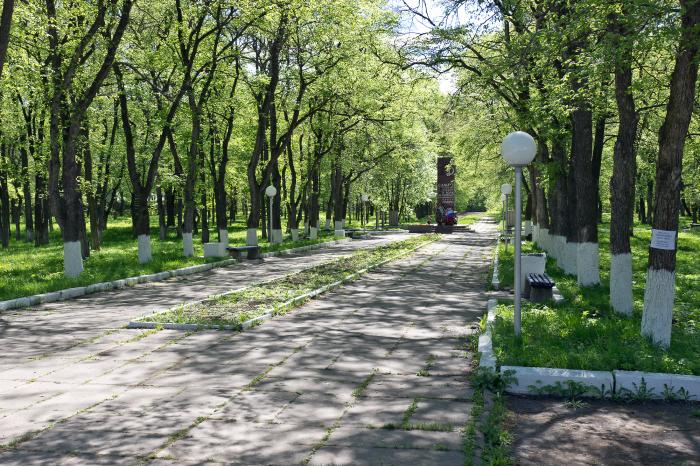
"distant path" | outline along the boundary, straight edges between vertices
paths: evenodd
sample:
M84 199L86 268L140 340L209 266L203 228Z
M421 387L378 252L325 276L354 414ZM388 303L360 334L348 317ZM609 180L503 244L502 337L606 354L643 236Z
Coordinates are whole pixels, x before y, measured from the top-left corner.
M219 275L224 269L159 290L162 285L133 289L142 297L122 296L137 302L124 306L119 293L102 296L103 310L97 296L71 302L76 309L49 309L3 318L14 336L4 336L5 349L13 354L0 360L6 369L0 372L0 444L19 439L15 447L0 453L0 464L134 464L140 461L153 464L377 464L460 464L464 462L462 427L469 421L471 392L467 380L472 355L465 351L466 336L474 331L488 299L484 290L495 234L495 226L480 222L476 232L447 235L406 258L391 263L290 313L243 333L111 330L67 349L71 334L79 332L85 321L95 320L116 329L131 316L142 314L155 292L158 306L170 306L172 300L195 299L209 281L241 279L253 273ZM296 261L286 257L250 268L281 274L309 264L320 257L312 253ZM55 318L55 331L32 334L32 313L42 324ZM44 346L43 356L29 361L27 355L43 353L34 346ZM325 251L326 259L344 254L339 251ZM82 301L93 304L74 306Z

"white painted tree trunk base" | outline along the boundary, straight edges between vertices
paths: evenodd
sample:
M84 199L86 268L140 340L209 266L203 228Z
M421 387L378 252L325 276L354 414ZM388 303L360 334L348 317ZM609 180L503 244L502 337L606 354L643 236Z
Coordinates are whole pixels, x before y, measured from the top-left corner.
M540 228L538 238L538 246L544 250L549 253L550 251L550 239L549 230L546 228Z
M314 227L310 227L309 230L309 238L312 240L316 240L318 237L318 228Z
M524 225L524 233L523 233L525 237L532 235L533 233L532 223L531 220L525 220Z
M641 331L642 335L649 337L652 342L665 348L669 348L671 340L673 308L675 293L675 272L671 272L666 270L658 270L648 269L644 300L644 306Z
M248 228L246 232L246 245L249 246L258 246L258 242L257 229L255 228Z
M309 234L309 227L310 229L309 222L307 221L305 221L304 226L304 234L307 235Z
M293 241L298 241L299 239L299 229L291 229L290 232L291 232L291 236Z
M219 241L224 249L229 246L228 230L224 229L219 229L219 235L220 241Z
M633 305L632 282L633 275L632 268L632 254L622 254L612 255L611 259L610 276L610 302L612 307L615 312L626 315L631 315L633 311Z
M331 220L330 219L326 219L325 224L325 230L330 230L331 222Z
M578 243L576 259L576 263L577 283L581 286L592 286L600 283L599 260L599 247L598 243L585 242L587 243Z
M138 236L137 240L138 244L138 261L142 264L150 262L152 259L152 254L150 236L151 235L143 234Z
M273 229L272 232L272 243L277 244L279 244L283 242L283 233L281 229Z
M184 257L190 257L194 256L194 251L192 234L191 232L187 233L183 232L182 235Z
M64 242L63 246L64 250L64 275L68 278L74 278L80 275L84 271L82 256L82 249L80 241L76 241L72 242Z
M558 260L562 256L566 241L566 238L560 235L550 235L550 256Z
M340 220L342 221L335 221L335 225L334 236L336 239L340 239L345 237L345 232L343 226L344 221Z
M565 273L569 275L576 276L577 272L577 260L578 242L573 242L568 241L565 243L561 267Z
M532 227L532 243L533 241L536 245L538 243L539 237L539 226L536 224L535 223Z

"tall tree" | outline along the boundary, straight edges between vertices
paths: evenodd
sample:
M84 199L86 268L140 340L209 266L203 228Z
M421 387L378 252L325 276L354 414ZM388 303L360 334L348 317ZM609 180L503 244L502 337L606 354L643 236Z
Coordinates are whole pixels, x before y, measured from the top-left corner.
M82 172L77 158L82 142L82 127L85 114L111 70L117 50L127 26L133 0L123 0L120 5L117 1L98 1L94 7L86 5L73 6L76 10L72 12L82 21L91 18L85 26L82 35L71 28L71 33L76 34L68 44L73 45L72 50L68 49L59 27L63 22L65 15L58 16L56 0L46 0L46 13L48 17L49 59L51 70L50 137L49 189L53 213L60 224L64 245L64 272L67 277L77 277L83 270L81 238L84 223L82 194L78 181ZM76 82L76 78L87 62L94 59L95 50L102 48L98 42L104 37L104 54L97 64L97 70L84 77L89 84L82 89ZM61 4L62 9L72 7Z
M675 287L676 245L680 204L682 164L684 148L695 100L700 44L700 0L680 0L681 14L681 29L670 86L670 93L664 120L658 134L659 148L656 175L656 184L652 230L652 244L649 250L649 259L641 331L655 343L663 347L670 346ZM660 241L662 236L670 236L674 244L667 241Z

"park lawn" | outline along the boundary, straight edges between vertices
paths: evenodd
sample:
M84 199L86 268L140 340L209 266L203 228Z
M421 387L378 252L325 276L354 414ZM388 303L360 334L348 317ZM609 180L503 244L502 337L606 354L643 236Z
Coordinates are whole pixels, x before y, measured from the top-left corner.
M553 367L594 370L635 370L700 375L700 250L700 233L680 232L676 277L676 292L672 341L668 351L656 347L640 334L648 250L651 234L650 226L635 225L635 235L632 240L634 277L633 288L635 307L633 316L625 317L614 314L609 305L609 237L607 224L600 226L601 285L581 290L574 277L566 276L553 259L547 258L547 272L556 282L566 301L560 304L534 304L523 302L522 325L522 340L515 339L513 328L513 304L500 304L497 308L497 317L493 327L493 345L499 364L538 367ZM499 277L502 284L511 288L513 283L513 246L506 252L501 244L499 252ZM535 252L532 243L525 242L523 252Z
M386 260L396 259L409 253L416 248L440 238L435 234L427 234L369 249L356 251L350 256L330 261L290 275L264 283L246 288L238 292L209 300L199 304L187 306L179 306L173 309L141 318L143 322L190 324L205 326L239 327L242 323L271 311L277 314L283 313L290 308L282 305L317 289L344 279L373 265Z
M166 241L159 241L157 224L152 226L151 233L153 260L147 264L139 264L137 257L137 241L132 237L131 220L127 217L110 220L108 227L104 234L100 251L91 251L90 257L84 262L85 270L80 276L72 279L63 276L63 246L58 229L51 233L49 245L36 247L31 243L11 240L9 249L0 249L0 301L124 278L222 260L218 258L203 259L201 240L194 239L195 257L185 258L182 253L182 241L175 238L175 233L171 230ZM319 231L319 238L315 240L300 240L294 243L288 234L281 244L271 245L259 237L262 252L293 248L331 240L334 232ZM229 229L229 242L231 246L245 245L246 227L244 222L235 222ZM217 241L217 233L212 230L210 234L210 241Z
M478 222L480 219L486 216L486 213L478 213L476 214L470 214L460 215L458 218L458 224L461 225L471 225Z

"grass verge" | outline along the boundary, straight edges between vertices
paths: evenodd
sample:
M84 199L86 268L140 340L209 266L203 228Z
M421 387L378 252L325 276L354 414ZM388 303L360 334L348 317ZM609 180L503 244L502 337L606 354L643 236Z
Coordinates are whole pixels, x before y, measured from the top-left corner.
M103 234L101 250L92 251L90 257L84 261L84 272L77 278L66 278L63 274L63 246L58 229L51 233L49 245L38 247L22 241L11 241L9 248L0 250L0 297L1 301L69 288L116 280L139 275L149 274L211 262L217 262L219 258L201 258L203 253L201 241L195 241L195 256L188 258L183 256L182 241L171 232L166 240L160 241L157 234L158 226L153 224L151 239L154 260L146 264L138 264L137 241L132 235L131 220L125 217L117 219L110 219L109 227ZM293 241L287 236L282 244L271 245L260 238L261 252L274 251L304 246L332 240L333 231L320 230L318 239ZM246 240L246 225L242 222L237 222L229 227L229 242L231 246L244 245ZM217 233L213 231L209 233L211 242L217 240Z
M322 264L266 283L253 286L236 293L217 298L191 306L182 306L157 314L141 318L143 322L194 324L205 326L240 326L243 322L260 316L272 309L277 313L282 313L283 305L296 298L300 298L313 291L344 279L373 265L386 260L399 258L421 245L437 239L438 235L419 236L370 249L357 251L350 256Z
M582 289L577 285L575 277L565 275L550 257L547 263L547 272L556 282L566 301L558 305L523 303L522 318L522 338L516 338L513 332L513 305L499 305L493 328L494 351L500 364L594 370L633 370L700 375L700 268L696 259L700 256L700 234L682 231L679 235L676 286L672 341L668 351L655 346L640 334L648 250L651 233L649 226L637 225L632 239L633 257L633 287L635 307L632 317L625 317L614 313L609 304L609 269L610 265L608 225L601 225L600 232L601 285ZM501 244L499 254L499 277L502 285L513 286L513 246L506 252ZM523 252L535 251L532 244L525 242Z

